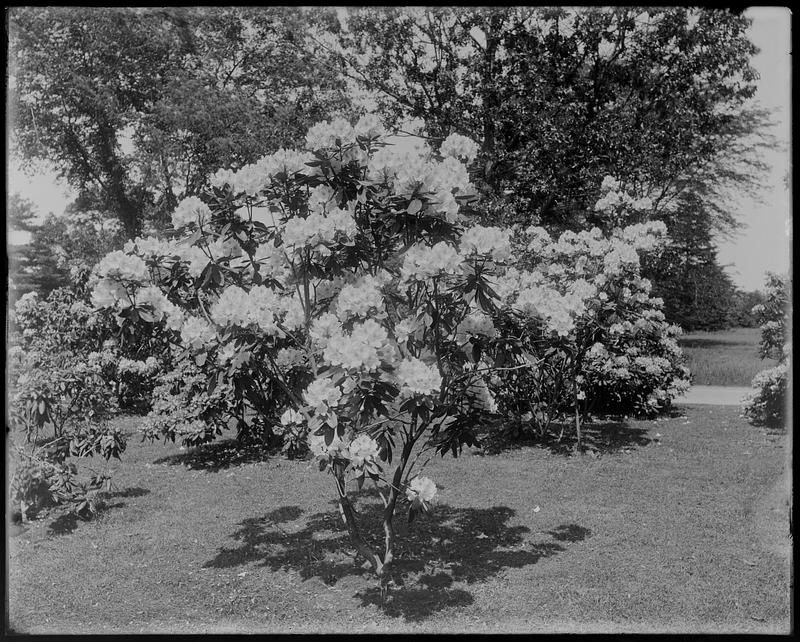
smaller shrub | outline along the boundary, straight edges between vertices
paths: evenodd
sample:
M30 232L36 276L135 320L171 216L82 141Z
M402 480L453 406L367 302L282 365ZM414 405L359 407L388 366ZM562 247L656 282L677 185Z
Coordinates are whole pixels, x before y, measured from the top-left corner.
M744 402L744 414L748 417L757 425L766 425L772 427L781 427L784 421L788 379L788 364L784 362L773 368L767 369L757 374L753 379L752 386L755 390Z
M761 324L761 338L760 351L762 358L780 359L778 366L759 372L753 379L752 384L754 391L744 402L743 407L744 415L750 418L755 425L784 426L786 411L789 361L791 352L791 343L785 343L786 337L791 335L790 279L786 276L769 273L766 285L766 301L754 307L753 312Z
M94 511L93 493L109 483L109 476L104 472L81 476L70 458L100 455L106 460L120 455L125 450L125 439L119 431L106 423L119 409L114 377L117 359L106 344L116 327L112 316L92 313L91 308L72 291L60 288L43 300L33 293L18 299L11 316L12 331L8 356L9 410L8 415L15 470L10 490L10 501L19 507L23 520L31 510L37 510L51 504L68 504L75 513L83 515Z

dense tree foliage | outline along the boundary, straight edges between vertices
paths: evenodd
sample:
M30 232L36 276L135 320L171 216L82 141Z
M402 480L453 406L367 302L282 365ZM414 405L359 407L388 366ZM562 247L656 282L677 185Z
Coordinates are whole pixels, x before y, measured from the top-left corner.
M315 20L325 21L327 12L308 13L286 8L236 9L14 8L10 22L11 110L15 147L26 161L51 161L78 191L87 207L118 217L130 239L141 230L144 219L164 220L180 198L196 193L215 169L248 162L281 146L296 142L312 121L347 105L341 87L320 58L289 43L304 38Z
M482 210L489 222L539 223L554 232L631 224L649 218L663 220L676 243L651 276L665 297L667 317L690 327L721 327L735 293L713 250L712 238L737 227L727 198L733 185L738 193L754 189L763 166L754 150L764 142L765 114L748 106L757 77L749 62L756 49L745 35L749 20L731 12L693 8L511 7L490 9L469 7L324 9L183 7L160 9L17 8L10 13L10 104L14 148L32 168L40 159L53 163L79 192L75 210L120 219L123 237L132 238L149 227L168 228L168 217L182 198L201 193L210 175L220 168L237 168L281 147L297 146L309 125L332 115L353 115L352 92L357 88L372 92L387 123L420 118L434 144L451 133L465 134L480 143L479 161L471 170L483 196ZM36 287L47 289L63 283L67 272L48 247L79 248L64 241L64 226L54 219L43 227L24 261L44 261ZM617 177L626 190L650 200L649 212L639 209L634 220L616 220L593 208L606 175Z
M429 135L440 138L455 130L482 142L484 187L494 194L506 193L521 217L539 217L541 224L576 228L604 222L593 220L590 207L597 199L599 185L605 175L613 175L652 199L656 210L676 197L695 173L706 170L739 130L743 102L754 94L756 76L748 62L755 49L745 36L748 19L727 12L681 8L586 8L580 9L516 7L490 10L445 7L434 9L362 9L351 12L342 40L350 74L378 93L381 110L393 121L408 116L425 119ZM588 222L578 212L588 212Z
M670 214L671 229L670 234L671 241L658 259L648 266L647 275L655 283L654 292L664 300L664 311L667 318L687 330L714 330L728 327L731 322L731 310L736 289L729 276L717 261L717 251L708 214L701 199L696 193L690 192L679 199L677 207Z
M65 287L81 289L91 269L101 257L110 251L122 246L124 235L120 223L115 219L110 219L101 212L86 209L80 199L68 207L63 215L59 216L49 213L40 223L36 219L37 213L30 202L13 195L9 201L8 230L13 231L22 231L30 234L30 240L26 243L10 246L8 253L9 274L13 289L13 298L35 291L44 296L56 288Z

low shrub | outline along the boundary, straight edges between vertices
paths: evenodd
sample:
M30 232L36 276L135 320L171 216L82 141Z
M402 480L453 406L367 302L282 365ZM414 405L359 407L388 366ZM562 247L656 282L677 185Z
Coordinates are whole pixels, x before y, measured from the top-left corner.
M775 367L763 370L753 378L752 385L754 391L744 402L743 407L744 415L750 418L754 424L781 427L785 425L788 388L788 376L791 353L791 343L786 341L791 334L790 278L787 276L769 273L767 277L765 303L754 306L753 312L760 322L761 330L760 355L764 358L779 359L779 364Z

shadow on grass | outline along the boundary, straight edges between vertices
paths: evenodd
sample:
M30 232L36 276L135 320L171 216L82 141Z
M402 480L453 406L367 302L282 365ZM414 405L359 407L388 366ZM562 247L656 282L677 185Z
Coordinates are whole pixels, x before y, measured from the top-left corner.
M394 588L382 605L387 615L419 621L444 608L472 604L473 597L466 587L501 573L504 569L525 567L564 551L564 543L580 541L591 535L589 530L575 524L562 525L546 534L550 536L542 541L526 541L527 526L509 524L515 512L504 506L482 509L452 507L438 504L432 514L419 518L410 526L401 512L395 519L397 542L391 580ZM297 506L285 506L262 517L246 519L232 536L239 545L221 549L215 558L203 565L207 568L226 568L252 563L274 570L294 570L305 580L316 576L329 586L348 576L361 576L372 579L371 572L361 566L362 560L355 557L337 510L309 515L301 524L284 525L297 521L302 512ZM365 538L374 550L380 550L382 539L380 526L383 505L371 503L359 505L359 525ZM360 590L356 595L364 605L381 605L380 590L376 582L373 587Z
M717 338L689 338L687 339L681 339L678 343L681 348L702 348L740 346L744 346L753 347L752 341L748 339L741 339L721 340ZM754 351L758 350L756 345Z
M143 496L149 494L151 491L145 488L137 487L131 487L119 491L99 493L95 513L89 513L85 516L78 515L73 511L65 512L57 516L48 526L47 534L58 536L70 534L76 530L81 521L89 521L104 513L116 508L121 508L125 506L125 502L108 503L107 500L118 498L134 498Z
M528 432L523 433L511 431L499 432L487 435L484 442L487 454L495 455L505 451L527 447L545 448L554 454L569 456L576 452L577 439L573 423L553 425L548 433L541 435ZM581 423L582 444L585 451L591 451L601 454L610 454L646 445L652 441L648 436L648 429L630 426L626 421L607 417L605 420ZM679 411L675 411L674 417L683 416ZM564 426L563 434L560 434L562 425Z
M245 464L267 461L275 449L261 444L243 444L234 439L229 439L224 441L197 446L180 453L163 457L155 460L153 464L185 465L191 468L211 472L216 472Z

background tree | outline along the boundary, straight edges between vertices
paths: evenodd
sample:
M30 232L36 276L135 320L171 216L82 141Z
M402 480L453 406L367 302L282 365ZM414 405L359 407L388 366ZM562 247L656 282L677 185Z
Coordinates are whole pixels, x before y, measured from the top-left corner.
M440 138L455 130L481 142L483 157L480 172L486 193L503 196L524 219L538 218L544 226L577 228L602 222L580 214L592 210L603 177L611 174L654 201L655 210L676 198L699 171L713 169L711 164L746 124L753 131L764 117L755 111L742 121L744 102L754 94L756 75L748 63L756 48L746 37L747 19L727 12L681 8L584 8L580 9L516 7L489 10L468 8L403 9L360 9L351 12L340 38L346 72L378 95L378 105L390 121L406 117L424 118L429 135ZM716 168L717 179L728 178L725 168Z
M180 198L196 193L210 173L223 166L247 163L268 151L297 140L308 124L347 104L340 82L317 59L285 41L304 38L312 20L326 20L324 11L317 16L287 8L234 8L104 9L27 7L10 12L11 116L14 148L29 165L38 160L51 161L91 209L116 215L129 238L139 233L145 220L161 223Z
M6 216L7 236L11 240L15 233L25 233L29 234L37 228L37 212L34 204L29 200L24 198L18 193L12 193L7 198ZM9 281L9 289L22 294L32 289L27 282L28 273L32 267L28 257L24 251L25 243L10 242L7 246L7 265Z
M754 307L764 303L765 299L764 295L760 290L750 291L744 291L737 289L734 293L730 312L731 316L731 325L737 327L757 327L758 323L752 311Z
M59 216L49 213L41 223L29 226L31 237L28 243L14 246L9 252L9 271L14 284L15 297L34 291L43 297L56 288L63 287L81 288L85 283L91 269L104 255L115 249L121 248L125 237L121 226L116 219L103 212L89 210L80 200L67 208L64 214Z
M732 323L731 312L736 290L730 277L718 263L710 214L706 211L703 199L695 192L689 192L680 197L674 211L669 214L670 242L661 255L647 265L644 271L653 283L653 294L664 299L664 313L668 320L682 326L686 331L724 329Z
M765 167L757 150L775 142L766 133L768 114L749 105L757 77L749 62L757 50L747 37L748 19L726 11L683 8L516 8L359 9L351 12L339 37L346 73L376 94L379 107L391 122L410 117L425 119L427 133L436 139L456 130L481 142L482 155L477 171L489 220L541 224L553 232L637 222L609 220L593 209L604 176L616 176L626 190L651 199L650 218L664 220L677 243L668 257L678 261L674 266L662 261L658 271L670 321L701 327L723 327L733 288L712 247L713 237L735 231L738 225L731 213L731 188L754 195ZM681 293L681 279L690 277L694 290ZM714 291L713 303L705 296Z

